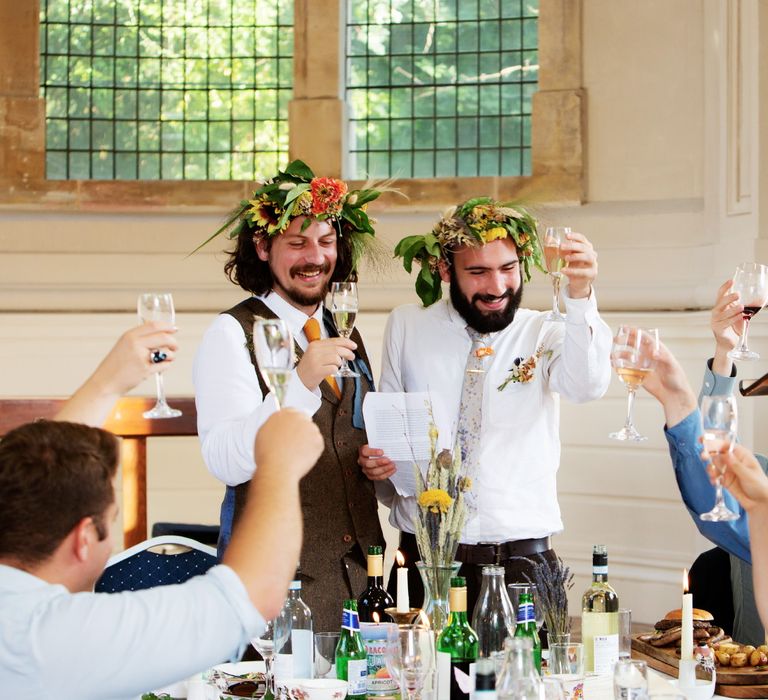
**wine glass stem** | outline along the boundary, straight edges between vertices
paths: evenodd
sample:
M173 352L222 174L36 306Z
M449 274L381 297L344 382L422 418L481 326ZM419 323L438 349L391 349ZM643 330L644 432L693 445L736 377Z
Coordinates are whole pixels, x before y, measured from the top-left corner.
M633 420L633 411L635 396L635 389L630 388L628 389L627 406L627 412L625 424L625 428L628 430L634 429Z
M553 296L552 315L559 315L559 298L561 281L561 277L558 273L552 276Z
M166 399L165 395L164 382L162 372L157 372L155 375L156 384L157 402L158 405L166 405Z
M715 506L720 507L725 506L723 494L722 480L722 476L717 476L715 483L716 497Z
M739 346L738 350L741 352L748 352L748 336L750 320L745 318L744 323L744 327Z
M269 691L274 697L274 688L273 665L273 654L262 654L265 664L265 677L267 689L268 693Z

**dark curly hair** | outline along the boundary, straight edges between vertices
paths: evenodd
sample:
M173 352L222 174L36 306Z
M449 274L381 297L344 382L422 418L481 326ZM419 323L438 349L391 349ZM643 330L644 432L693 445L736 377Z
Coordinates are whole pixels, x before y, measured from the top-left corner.
M260 259L256 250L256 240L260 234L259 229L241 225L237 239L236 249L226 252L229 256L224 269L229 280L254 295L263 296L273 289L274 279L268 262ZM330 282L357 281L357 272L352 269L353 262L351 237L345 234L336 221L328 221L337 230L337 260ZM266 241L267 249L271 247L273 237L268 237Z

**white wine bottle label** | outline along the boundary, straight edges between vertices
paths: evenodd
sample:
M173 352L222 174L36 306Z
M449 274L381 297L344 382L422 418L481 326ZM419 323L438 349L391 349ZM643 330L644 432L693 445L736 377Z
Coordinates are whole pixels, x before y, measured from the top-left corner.
M599 675L608 674L612 674L614 664L618 661L619 653L619 636L615 634L607 635L596 635L593 639L594 672Z
M348 684L347 693L348 696L355 696L366 695L366 686L368 673L367 662L364 658L359 660L353 659L349 659L347 663L347 680Z
M298 678L313 678L313 655L314 647L313 634L311 630L301 629L293 629L291 632L291 639L293 662L293 674L289 677Z

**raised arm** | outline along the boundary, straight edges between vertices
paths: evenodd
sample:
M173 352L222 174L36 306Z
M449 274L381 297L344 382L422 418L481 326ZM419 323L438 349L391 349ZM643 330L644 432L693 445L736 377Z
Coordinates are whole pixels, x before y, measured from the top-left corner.
M98 427L102 425L117 399L130 390L150 375L163 370L174 360L177 347L175 336L176 329L168 323L150 322L129 330L122 335L86 382L75 392L54 418L58 420L82 423ZM166 357L161 362L152 362L153 350L160 350Z

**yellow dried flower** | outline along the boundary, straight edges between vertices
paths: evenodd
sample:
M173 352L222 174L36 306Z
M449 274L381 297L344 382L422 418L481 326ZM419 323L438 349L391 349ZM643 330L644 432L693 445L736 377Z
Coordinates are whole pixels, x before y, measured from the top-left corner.
M494 240L506 238L508 234L507 228L501 227L494 227L481 232L480 233L481 238L483 239L486 244Z
M418 505L423 509L427 509L434 513L447 513L454 500L447 492L442 489L430 489L422 492L418 498Z

